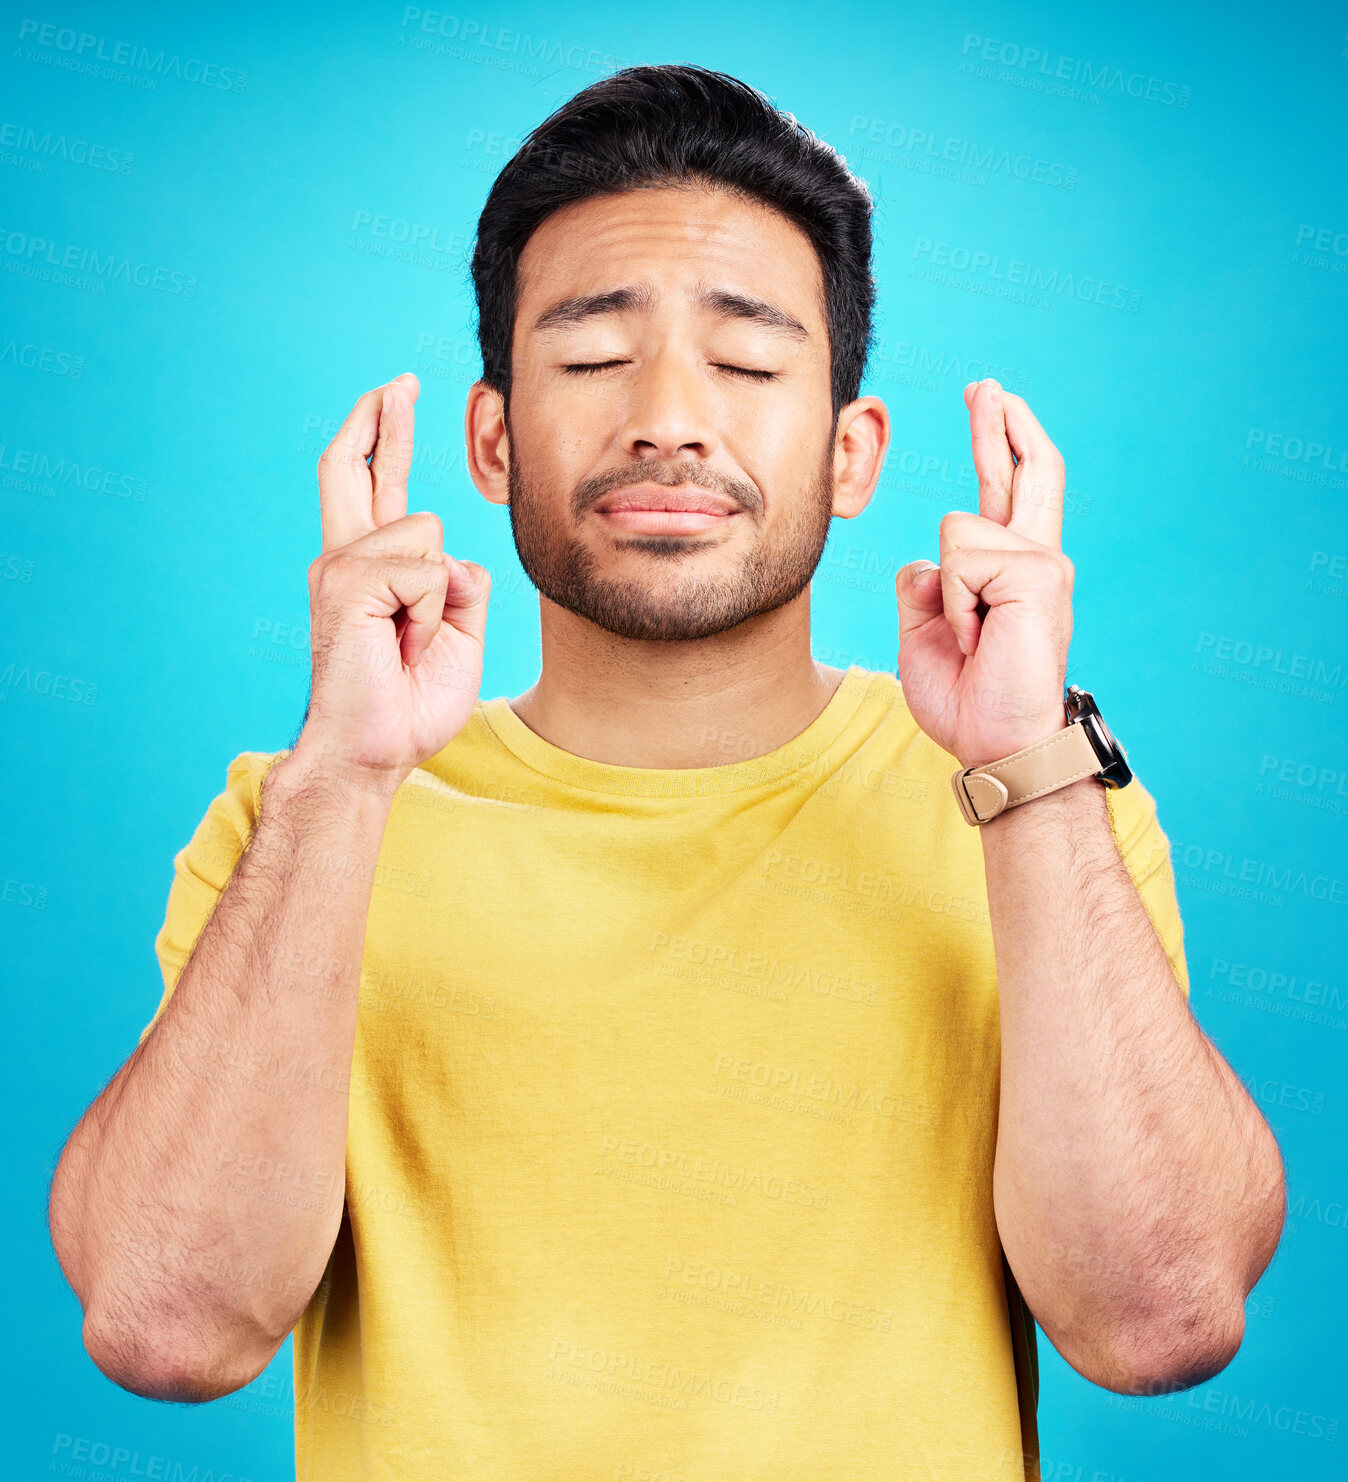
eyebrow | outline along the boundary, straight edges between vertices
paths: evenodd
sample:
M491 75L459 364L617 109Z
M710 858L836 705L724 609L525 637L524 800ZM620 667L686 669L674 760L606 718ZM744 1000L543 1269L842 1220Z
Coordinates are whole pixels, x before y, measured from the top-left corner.
M547 309L534 320L533 331L538 334L547 334L603 314L648 311L656 303L658 297L648 283L640 283L585 295L579 295L563 300ZM810 340L809 332L799 320L776 306L755 296L699 284L693 296L694 307L722 317L747 320L763 328L800 340Z

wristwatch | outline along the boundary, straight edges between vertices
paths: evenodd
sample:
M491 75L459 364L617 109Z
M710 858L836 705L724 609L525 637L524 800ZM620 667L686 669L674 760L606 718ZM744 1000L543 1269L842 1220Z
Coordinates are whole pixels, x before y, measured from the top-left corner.
M1074 684L1067 688L1064 704L1068 725L1056 734L997 761L965 768L952 774L952 787L964 818L972 825L982 825L1008 809L1092 775L1109 788L1125 787L1134 777L1124 753L1103 720L1092 694Z

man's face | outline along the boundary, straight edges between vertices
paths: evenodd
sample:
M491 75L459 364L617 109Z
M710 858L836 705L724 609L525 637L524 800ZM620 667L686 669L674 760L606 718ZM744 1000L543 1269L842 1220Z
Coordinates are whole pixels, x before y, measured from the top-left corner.
M645 640L697 640L784 605L804 591L822 555L833 512L833 415L821 269L808 237L778 212L719 191L661 188L633 191L577 202L546 218L522 253L512 359L509 490L512 530L522 565L544 597L622 637Z

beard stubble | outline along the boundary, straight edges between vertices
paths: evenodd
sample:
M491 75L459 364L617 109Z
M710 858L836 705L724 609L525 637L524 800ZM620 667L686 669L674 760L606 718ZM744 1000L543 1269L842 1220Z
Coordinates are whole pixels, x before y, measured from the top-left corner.
M578 485L570 501L568 530L548 516L545 503L515 456L511 459L508 484L512 535L523 569L543 596L620 638L670 642L708 638L795 600L810 582L823 554L832 520L832 442L830 438L814 481L789 520L752 544L731 574L697 575L697 537L623 534L621 544L640 546L647 574L621 579L603 574L592 551L571 530L606 492L645 482L671 487L688 483L725 495L742 507L736 519L751 521L762 532L763 499L755 486L728 478L692 460L647 460L601 474Z

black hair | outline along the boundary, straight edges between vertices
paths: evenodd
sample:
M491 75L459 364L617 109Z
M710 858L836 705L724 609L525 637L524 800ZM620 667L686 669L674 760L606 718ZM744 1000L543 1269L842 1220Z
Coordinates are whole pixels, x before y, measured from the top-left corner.
M830 351L833 416L858 395L871 343L875 287L871 269L871 195L840 155L759 91L728 74L689 65L667 64L627 67L587 87L567 101L529 134L493 183L479 219L471 265L477 307L483 381L509 401L518 263L530 236L555 209L584 198L651 186L707 183L771 205L798 226L813 244L821 266Z

